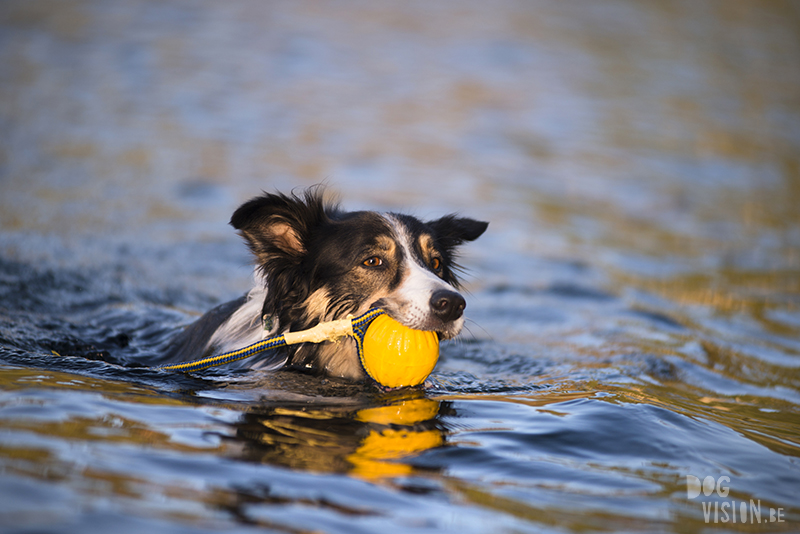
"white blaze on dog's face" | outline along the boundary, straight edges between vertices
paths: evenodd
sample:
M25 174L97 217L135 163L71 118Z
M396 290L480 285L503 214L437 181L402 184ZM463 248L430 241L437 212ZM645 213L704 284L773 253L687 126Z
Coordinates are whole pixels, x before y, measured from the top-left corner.
M437 249L434 237L428 228L418 224L409 224L411 218L397 215L387 215L386 217L393 231L396 245L399 249L399 284L375 304L383 308L394 318L406 326L420 330L435 331L446 340L460 334L464 322L463 311L466 305L465 300L445 278L447 273L452 273L453 261L451 254L446 251ZM451 275L450 280L455 284L455 279ZM446 262L451 264L446 271Z

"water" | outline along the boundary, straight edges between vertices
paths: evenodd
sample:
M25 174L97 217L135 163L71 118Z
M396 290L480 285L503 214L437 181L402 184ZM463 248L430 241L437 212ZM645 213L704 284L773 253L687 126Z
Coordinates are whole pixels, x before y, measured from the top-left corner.
M800 525L800 101L800 12L794 2L600 2L391 3L239 2L2 2L0 18L0 530L10 532L444 532L799 531ZM286 191L322 181L351 209L405 210L425 218L453 211L491 222L488 233L464 249L469 321L460 341L443 345L441 362L422 390L382 393L363 386L287 373L209 372L188 377L143 369L174 332L216 304L236 297L250 287L249 253L226 222L238 204L265 189Z

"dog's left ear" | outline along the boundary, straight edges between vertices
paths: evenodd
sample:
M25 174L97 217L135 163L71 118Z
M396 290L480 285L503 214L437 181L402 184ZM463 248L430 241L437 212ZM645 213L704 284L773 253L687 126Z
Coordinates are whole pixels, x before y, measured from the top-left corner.
M448 215L436 220L432 221L427 224L433 229L435 236L435 240L442 246L449 248L453 248L467 241L473 241L482 235L486 230L489 223L468 218L463 218L452 215Z

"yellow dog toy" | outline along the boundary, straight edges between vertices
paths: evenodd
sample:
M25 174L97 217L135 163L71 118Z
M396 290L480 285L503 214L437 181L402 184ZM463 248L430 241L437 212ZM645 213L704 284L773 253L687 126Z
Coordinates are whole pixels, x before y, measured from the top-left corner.
M188 372L200 370L244 359L267 350L298 343L309 342L335 341L345 336L352 336L356 341L361 362L368 375L380 385L393 388L419 385L428 377L437 363L439 352L439 340L436 332L422 331L409 328L389 317L383 309L374 308L358 317L325 322L307 330L276 335L241 349L202 359L162 366L158 369Z

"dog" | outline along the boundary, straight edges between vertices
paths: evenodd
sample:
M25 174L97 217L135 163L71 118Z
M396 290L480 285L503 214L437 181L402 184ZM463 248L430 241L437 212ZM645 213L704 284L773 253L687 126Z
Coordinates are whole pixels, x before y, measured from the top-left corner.
M485 232L489 223L452 215L425 222L409 215L368 211L346 212L335 203L327 202L322 188L311 188L300 194L265 193L246 202L233 213L230 223L242 235L256 259L255 287L243 297L216 307L179 333L173 341L165 359L174 362L206 357L244 347L274 334L307 329L321 322L359 315L374 307L381 307L394 319L410 328L436 332L441 340L458 336L464 324L465 300L458 290L456 250L462 243L475 240ZM366 379L353 338L346 338L337 342L307 343L262 353L257 358L227 365L259 369L291 368L312 374L357 381Z

